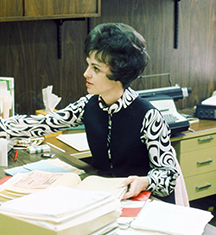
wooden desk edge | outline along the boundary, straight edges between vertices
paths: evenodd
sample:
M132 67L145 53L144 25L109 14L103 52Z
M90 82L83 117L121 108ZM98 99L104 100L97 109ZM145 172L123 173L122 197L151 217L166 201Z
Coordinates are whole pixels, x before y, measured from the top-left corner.
M198 136L200 136L200 134L205 135L211 135L216 133L216 121L214 120L200 120L200 122L195 124L191 124L189 130L179 134L180 135L175 136L171 136L171 142L173 142L183 140L190 138L194 138ZM193 131L190 131L191 130Z

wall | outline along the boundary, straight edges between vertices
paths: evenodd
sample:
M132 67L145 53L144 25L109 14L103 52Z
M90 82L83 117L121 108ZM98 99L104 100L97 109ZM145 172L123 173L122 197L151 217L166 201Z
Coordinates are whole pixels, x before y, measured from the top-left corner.
M209 97L216 88L216 68L215 64L216 46L216 0L188 0L179 2L179 35L178 48L174 49L174 0L102 0L102 16L98 18L92 18L92 28L99 23L108 22L121 22L129 24L142 34L146 39L151 60L143 75L169 73L173 85L178 84L182 87L192 87L192 92L188 98L177 102L177 108L192 107L197 104L200 99ZM45 21L13 22L0 23L0 76L13 76L15 79L15 88L16 112L20 114L33 114L35 110L43 108L43 103L41 97L41 89L52 84L54 93L62 97L62 102L56 107L59 109L65 107L69 102L73 102L82 95L86 94L85 81L83 74L86 64L83 52L83 43L87 33L87 20L83 21L64 21L62 29L62 59L58 59L57 44L57 28L55 20L49 20ZM168 86L168 76L139 79L132 85L134 89L141 89L164 86Z

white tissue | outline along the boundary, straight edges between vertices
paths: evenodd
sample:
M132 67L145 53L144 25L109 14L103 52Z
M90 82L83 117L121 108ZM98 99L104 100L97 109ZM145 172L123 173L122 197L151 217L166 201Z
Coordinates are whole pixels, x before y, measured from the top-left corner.
M52 93L53 86L51 85L46 88L42 89L42 92L43 100L45 108L45 112L53 112L55 108L61 100L62 98Z

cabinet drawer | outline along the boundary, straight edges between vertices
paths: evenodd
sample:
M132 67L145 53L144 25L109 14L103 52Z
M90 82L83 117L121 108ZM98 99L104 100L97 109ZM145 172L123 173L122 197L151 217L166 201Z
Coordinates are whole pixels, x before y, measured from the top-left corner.
M29 1L25 1L25 16L49 16L62 15L66 15L91 14L95 14L99 12L99 2L101 1L95 0L63 0L65 1L59 0L27 0Z
M206 135L190 139L182 141L181 140L181 144L180 151L181 153L188 152L196 150L211 148L211 147L216 146L216 134L212 134L214 135Z
M213 171L208 173L197 175L198 176L186 177L185 180L186 186L188 194L189 200L193 200L211 195L216 193L216 171Z
M8 17L23 16L23 0L1 0L0 3L0 17Z
M211 171L216 170L216 146L214 147L205 149L197 150L192 152L188 152L181 154L180 159L180 164L184 177L200 174Z

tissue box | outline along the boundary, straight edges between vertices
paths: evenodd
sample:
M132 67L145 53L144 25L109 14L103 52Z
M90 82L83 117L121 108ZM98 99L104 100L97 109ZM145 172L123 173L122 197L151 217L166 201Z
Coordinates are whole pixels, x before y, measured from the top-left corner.
M37 110L35 111L36 115L43 114L41 115L45 115L48 113L44 111L46 110L42 109L41 110ZM59 132L47 135L45 135L45 138L53 136L59 136L57 135L62 134L62 131ZM54 109L55 112L58 110Z
M36 115L43 114L41 115L45 115L49 113L47 112L43 109L40 110L37 110L35 111ZM55 112L58 110L54 109Z

